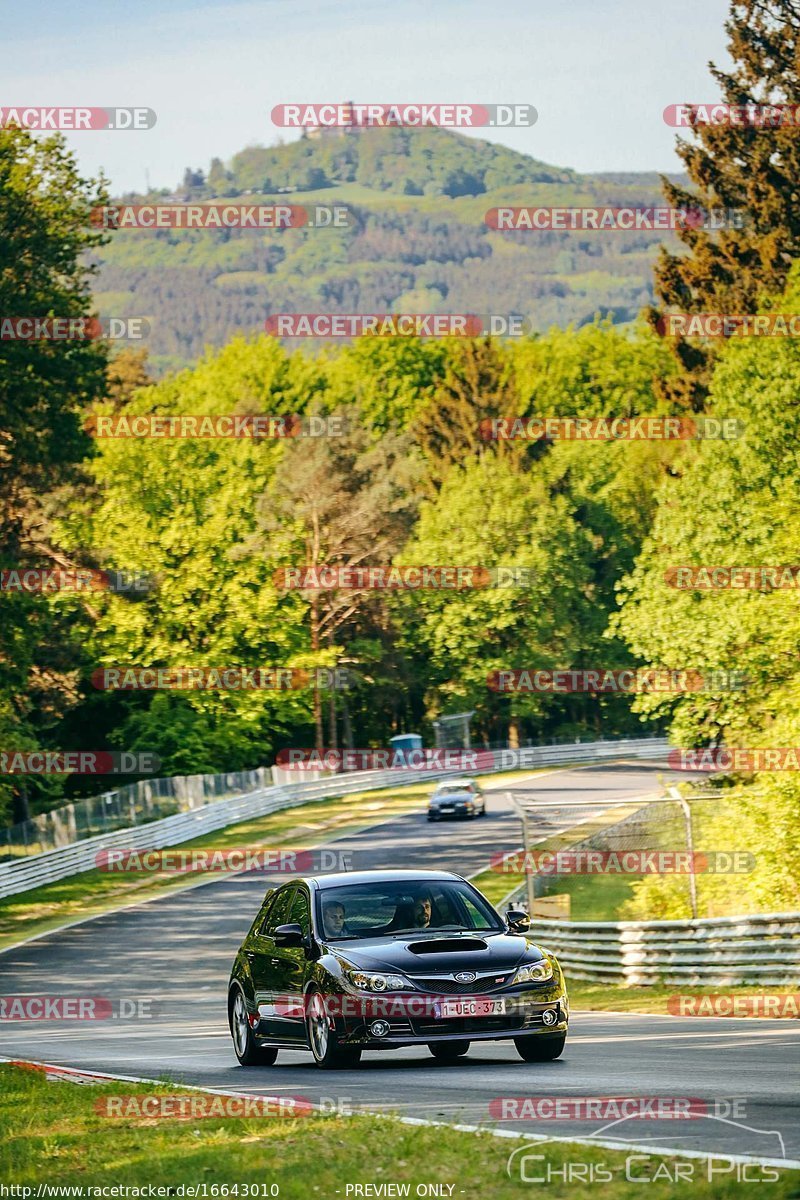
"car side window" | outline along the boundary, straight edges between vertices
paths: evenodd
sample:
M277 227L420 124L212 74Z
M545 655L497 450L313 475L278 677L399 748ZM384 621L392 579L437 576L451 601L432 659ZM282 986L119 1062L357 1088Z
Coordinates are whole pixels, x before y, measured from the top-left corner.
M302 887L298 887L292 900L287 919L287 923L295 923L300 925L304 935L308 934L310 930L310 909L308 897Z
M468 896L460 897L468 914L469 921L473 929L478 930L485 930L491 928L491 924L487 918L477 907Z
M277 892L272 904L271 904L261 928L260 933L264 936L273 936L277 926L287 923L287 914L293 889L292 887L285 887Z
M251 934L260 934L271 907L274 901L276 893L275 889L272 889L265 898L251 928Z

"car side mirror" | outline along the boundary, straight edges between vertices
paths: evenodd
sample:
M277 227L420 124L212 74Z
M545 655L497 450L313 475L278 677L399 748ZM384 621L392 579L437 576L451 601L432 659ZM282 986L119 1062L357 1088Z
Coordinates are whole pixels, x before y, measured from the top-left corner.
M530 928L531 921L529 916L525 911L521 910L509 909L506 913L506 920L509 928L515 932L527 932Z
M277 926L274 935L275 946L292 947L301 947L304 943L303 932L301 926L295 923L290 923Z

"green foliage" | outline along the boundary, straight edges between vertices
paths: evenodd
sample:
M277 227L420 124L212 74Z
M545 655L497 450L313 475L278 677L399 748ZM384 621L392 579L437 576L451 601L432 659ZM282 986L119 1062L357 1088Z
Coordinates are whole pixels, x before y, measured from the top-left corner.
M741 213L741 226L717 233L689 227L678 233L687 252L674 253L663 247L656 266L655 283L661 306L650 313L653 322L666 310L739 314L757 312L766 295L782 291L792 262L800 255L800 217L797 204L796 182L800 171L800 145L793 124L767 129L734 122L696 126L691 141L678 137L676 150L686 166L692 188L664 180L665 197L673 208L730 209ZM726 28L732 70L724 71L711 64L711 73L724 102L731 105L788 105L793 112L800 83L800 13L794 0L733 0ZM668 391L675 399L701 408L713 366L714 344L679 338L672 343L681 372Z
M266 191L286 188L308 190L354 180L377 190L419 195L432 186L449 196L472 195L515 184L574 180L574 172L551 167L507 148L440 129L369 129L328 134L320 139L303 138L290 144L267 148L253 145L233 157L228 174L221 173L214 159L206 187L206 196L229 195L230 182L238 190Z
M106 346L90 341L11 340L0 340L0 568L68 566L52 541L48 496L79 477L79 464L91 445L81 427L80 407L100 395L105 383ZM88 223L91 207L105 200L102 185L82 179L60 136L40 139L16 127L0 130L0 313L5 318L84 318L92 313L86 253L95 250L103 239ZM42 742L74 701L82 632L76 611L54 608L36 595L4 592L0 598L0 736L3 747L32 749ZM0 784L0 819L24 815L28 801L53 794L53 784L1 779Z
M113 595L102 598L92 638L97 665L228 666L304 666L310 640L300 624L285 619L285 602L272 583L276 557L245 552L256 528L256 498L266 489L285 451L283 442L266 439L121 439L105 440L92 469L102 502L64 533L78 544L88 542L126 568L152 574L156 586L135 604ZM321 384L316 367L298 356L288 357L274 341L262 338L252 344L237 339L220 355L205 359L196 370L134 394L124 412L215 414L267 412L278 415L302 412ZM306 691L258 691L232 692L189 691L169 710L188 731L189 742L205 739L203 761L227 767L264 762L273 747L275 733L308 720L310 700ZM167 773L184 771L192 752L180 748L167 724L158 737L160 706L145 720L140 712L155 703L151 692L124 696L119 739L134 738L141 747L145 730L165 744ZM204 715L192 724L187 708Z
M542 482L518 474L509 463L487 453L486 457L450 471L435 501L423 504L416 533L399 560L410 565L444 565L455 563L483 568L520 567L529 570L531 583L520 587L489 587L459 591L433 590L412 593L398 601L404 627L417 653L426 657L429 676L428 700L435 712L475 707L479 725L497 720L504 702L487 688L487 676L492 670L533 664L546 669L571 660L580 642L580 627L585 614L586 553L588 548L564 498L549 496ZM514 709L531 715L543 715L549 701L541 696L516 699Z
M256 230L123 230L100 255L100 287L106 296L129 297L119 311L147 316L152 326L148 341L153 369L160 373L196 361L208 345L221 346L235 333L262 329L267 313L421 311L519 313L541 332L552 325L592 323L597 313L612 315L617 322L634 322L641 307L653 300L649 269L663 237L659 232L577 233L498 233L485 224L487 209L499 205L653 205L658 203L658 180L650 175L582 177L490 143L444 130L376 130L301 140L268 148L251 146L236 155L227 169L215 158L203 183L188 182L177 198L240 197L241 202L284 202L347 206L351 217L346 228Z
M800 427L800 349L792 339L733 339L722 352L711 382L711 410L716 417L740 419L745 428L740 439L698 442L660 489L652 528L633 569L620 583L621 611L611 624L636 657L655 667L741 670L749 680L745 689L642 696L635 705L642 713L670 715L674 737L684 746L724 744L733 747L786 747L800 745L798 644L800 631L796 590L781 589L677 590L664 577L675 566L779 566L800 560L800 462L796 448ZM747 829L747 845L757 851L759 869L753 880L742 883L742 892L761 908L789 906L797 902L799 786L795 772L765 771L756 774L753 796L742 807L740 829ZM785 296L774 304L782 311L794 311L800 299L800 280L795 269ZM650 902L654 882L641 884Z

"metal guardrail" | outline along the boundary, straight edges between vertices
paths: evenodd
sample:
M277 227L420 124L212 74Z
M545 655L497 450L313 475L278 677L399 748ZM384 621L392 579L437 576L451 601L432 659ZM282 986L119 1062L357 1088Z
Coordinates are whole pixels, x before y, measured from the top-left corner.
M534 936L557 955L569 979L624 986L670 985L723 987L740 985L785 986L800 985L800 912L677 920L591 922L534 916L531 927ZM623 851L628 846L642 847L642 828L647 829L646 847L662 846L661 837L670 831L666 819L670 809L676 810L676 790L670 787L664 800L654 800L627 817L569 845L569 852L599 847ZM550 873L543 878L530 875L503 900L502 908L530 905L530 892L540 880L549 892L558 877ZM714 803L716 796L698 796L691 804L707 799ZM547 805L539 805L529 811L545 812ZM671 845L668 836L663 845Z
M628 986L661 984L689 986L732 986L746 984L765 986L797 985L800 981L800 913L774 913L735 917L637 922L576 922L533 919L531 930L544 947L556 954L569 979Z
M94 836L57 849L0 865L0 898L35 888L94 868L98 851L112 848L159 849L180 844L234 824L316 799L331 798L353 792L385 789L465 773L463 762L457 769L437 771L413 769L348 772L315 781L256 789L248 795L233 797L145 824ZM516 768L527 769L543 766L631 758L649 759L663 757L669 748L666 739L649 738L531 747L515 751L475 751L471 773L487 774Z
M0 862L48 852L102 834L147 823L236 796L246 795L280 781L272 777L270 768L226 773L143 779L97 795L76 800L0 830Z

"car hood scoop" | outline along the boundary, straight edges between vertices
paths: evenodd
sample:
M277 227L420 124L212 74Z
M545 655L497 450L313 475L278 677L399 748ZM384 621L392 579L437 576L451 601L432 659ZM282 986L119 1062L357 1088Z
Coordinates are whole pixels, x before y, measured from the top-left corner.
M474 951L484 951L488 949L487 943L483 939L477 938L466 938L462 937L454 938L442 937L438 938L430 938L423 941L408 943L407 950L412 953L418 955L450 953L458 953Z

